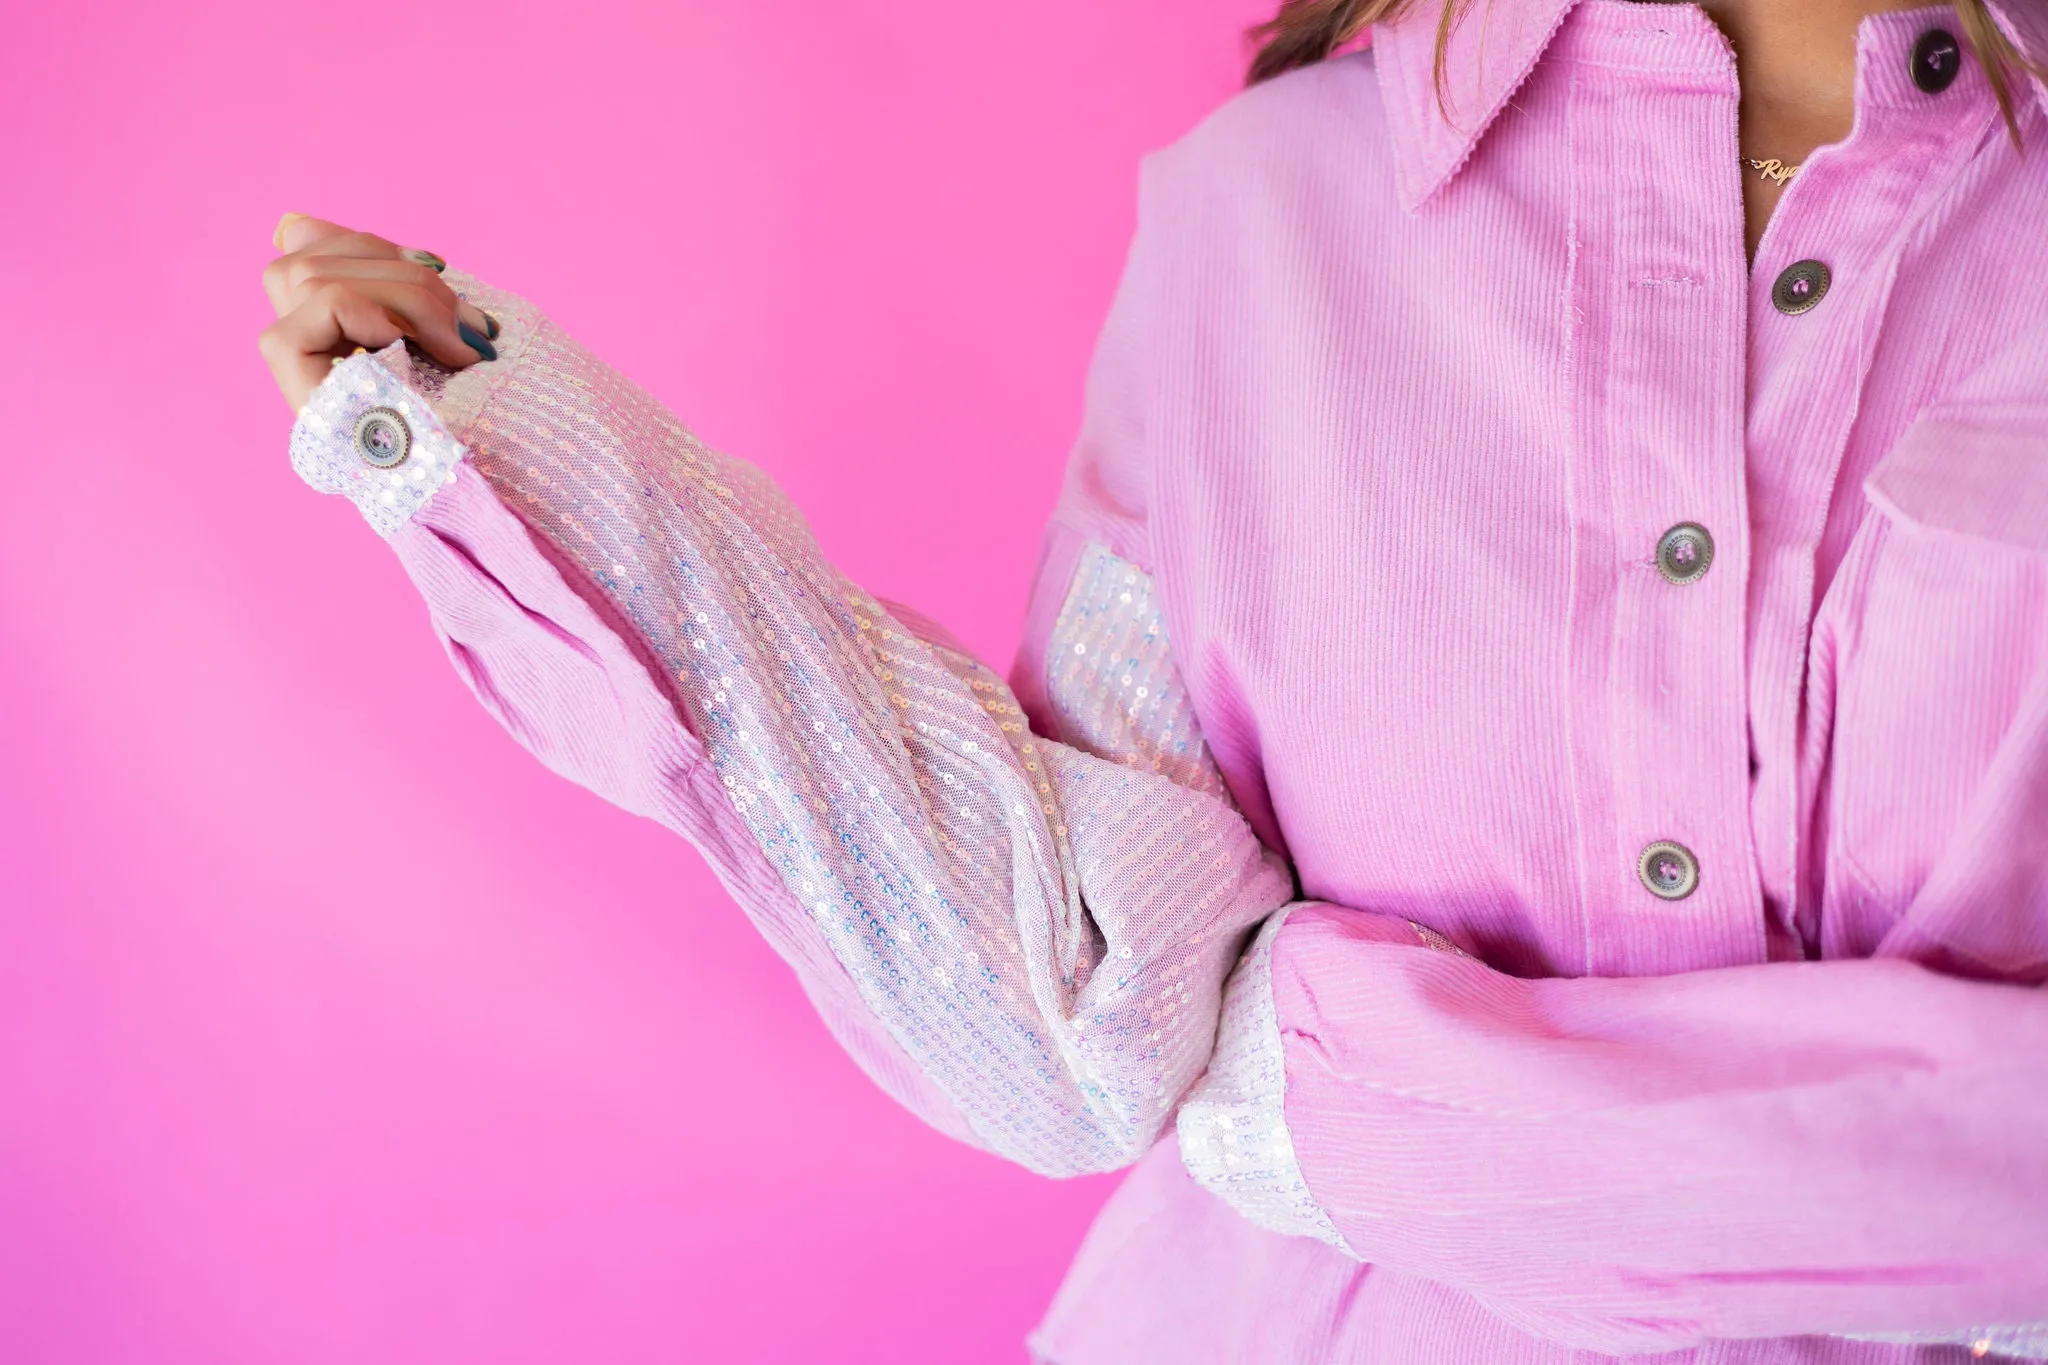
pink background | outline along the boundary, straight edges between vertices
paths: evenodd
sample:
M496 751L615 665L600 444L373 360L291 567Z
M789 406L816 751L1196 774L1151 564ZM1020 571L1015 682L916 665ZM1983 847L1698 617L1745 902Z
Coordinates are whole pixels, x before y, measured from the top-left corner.
M1234 88L1258 0L867 0L155 5L15 6L0 53L0 407L5 423L0 585L0 1356L10 1363L1014 1361L1109 1182L1046 1183L930 1134L885 1101L834 1048L786 972L679 841L543 773L461 691L396 565L344 504L305 491L286 466L287 413L255 355L271 224L288 207L376 229L528 295L682 413L711 443L764 464L812 514L825 546L871 589L921 606L1006 665L1040 528L1077 421L1083 366L1129 237L1137 156L1173 138Z

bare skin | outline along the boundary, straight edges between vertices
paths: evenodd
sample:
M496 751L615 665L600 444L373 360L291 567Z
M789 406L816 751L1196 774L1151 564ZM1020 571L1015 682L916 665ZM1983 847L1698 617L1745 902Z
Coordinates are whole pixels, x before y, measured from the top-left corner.
M1741 88L1739 139L1742 157L1800 165L1818 148L1847 138L1853 119L1856 29L1869 14L1925 7L1926 0L1696 0L1734 45ZM1744 187L1747 249L1752 259L1772 213L1787 187L1744 167Z
M361 347L380 349L404 336L437 361L454 368L466 367L484 356L461 337L459 322L486 338L496 329L482 311L458 299L433 267L389 240L304 215L286 213L276 227L272 243L285 253L266 265L262 282L278 319L260 334L259 347L284 397L296 413L302 407L336 360Z
M285 399L297 412L336 360L360 347L379 349L404 336L439 362L460 369L483 357L460 336L458 320L486 338L492 329L480 311L458 300L432 269L389 240L298 214L286 214L277 227L273 242L284 254L267 265L262 279L278 320L262 332L259 346ZM1743 157L1801 165L1816 148L1845 139L1852 127L1856 28L1867 14L1920 7L1926 0L1696 0L1728 36L1735 50L1741 83L1740 142ZM1744 168L1746 248L1752 257L1785 187Z

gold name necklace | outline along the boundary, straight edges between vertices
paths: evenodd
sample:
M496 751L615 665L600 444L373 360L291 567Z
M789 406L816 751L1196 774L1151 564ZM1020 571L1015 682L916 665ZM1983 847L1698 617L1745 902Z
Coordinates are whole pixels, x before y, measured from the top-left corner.
M1787 165L1777 159L1760 159L1744 157L1741 161L1743 165L1758 172L1761 178L1769 180L1781 186L1801 170L1801 165Z

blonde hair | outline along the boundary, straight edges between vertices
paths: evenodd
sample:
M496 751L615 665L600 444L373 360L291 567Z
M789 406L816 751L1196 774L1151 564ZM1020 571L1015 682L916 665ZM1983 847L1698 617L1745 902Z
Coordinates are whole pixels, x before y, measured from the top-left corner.
M1274 17L1248 31L1257 48L1248 72L1247 84L1255 84L1295 68L1322 61L1373 25L1397 17L1416 0L1284 0ZM2013 94L2018 72L2048 78L2048 71L2026 60L1992 18L1984 0L1952 0L1959 26L1984 70L2015 146L2021 145ZM1437 23L1434 69L1439 105L1443 102L1446 52L1451 33L1473 0L1443 0Z

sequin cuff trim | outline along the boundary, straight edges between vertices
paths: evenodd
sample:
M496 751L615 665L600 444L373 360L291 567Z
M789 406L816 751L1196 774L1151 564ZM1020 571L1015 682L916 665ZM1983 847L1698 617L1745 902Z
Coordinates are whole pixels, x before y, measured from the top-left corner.
M374 530L388 539L425 504L434 492L451 481L465 451L436 414L427 398L395 374L383 358L390 352L358 354L338 362L301 411L290 438L291 463L302 479L317 491L350 497ZM399 457L386 468L375 462ZM403 342L391 348L403 354Z
M2048 1361L2048 1322L2018 1326L1972 1329L1965 1331L1932 1335L1910 1334L1857 1335L1849 1338L1853 1340L1912 1345L1952 1345L1967 1348L1973 1357L1982 1359L2028 1361Z
M1271 984L1271 948L1288 914L1284 908L1266 920L1226 985L1217 1047L1207 1071L1178 1113L1177 1128L1183 1163L1197 1181L1256 1225L1280 1234L1312 1237L1355 1256L1306 1185L1285 1120L1285 1064Z

